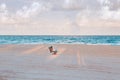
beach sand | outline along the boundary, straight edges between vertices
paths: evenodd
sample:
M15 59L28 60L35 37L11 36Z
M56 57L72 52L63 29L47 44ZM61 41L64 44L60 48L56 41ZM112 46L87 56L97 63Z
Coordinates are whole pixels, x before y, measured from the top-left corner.
M120 46L116 46L100 45L89 45L69 44L53 44L53 47L57 49L58 51L57 55L52 55L49 51L48 47L52 45L48 44L44 44L34 45L30 44L32 45L0 45L0 80L120 80Z

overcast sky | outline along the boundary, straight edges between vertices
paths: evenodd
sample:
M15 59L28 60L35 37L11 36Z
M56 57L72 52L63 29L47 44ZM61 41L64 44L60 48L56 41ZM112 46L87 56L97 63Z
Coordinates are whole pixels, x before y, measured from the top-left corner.
M9 35L7 34L16 35L120 35L120 0L0 0L0 35Z

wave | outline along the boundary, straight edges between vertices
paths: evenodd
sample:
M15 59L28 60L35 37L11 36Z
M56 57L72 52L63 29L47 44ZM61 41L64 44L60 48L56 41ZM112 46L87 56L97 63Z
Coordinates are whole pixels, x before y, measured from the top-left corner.
M120 45L120 36L14 36L10 35L12 36L0 36L0 44L79 44L94 45Z

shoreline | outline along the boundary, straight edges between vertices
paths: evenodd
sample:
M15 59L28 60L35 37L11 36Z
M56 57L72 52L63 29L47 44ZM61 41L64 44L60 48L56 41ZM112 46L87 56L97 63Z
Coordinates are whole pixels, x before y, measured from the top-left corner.
M23 44L24 43L19 43L17 44L0 44L1 45L80 45L93 46L120 46L120 45L116 44L118 45L105 44L84 44L74 43L76 44L70 43L35 43L31 44L27 43Z

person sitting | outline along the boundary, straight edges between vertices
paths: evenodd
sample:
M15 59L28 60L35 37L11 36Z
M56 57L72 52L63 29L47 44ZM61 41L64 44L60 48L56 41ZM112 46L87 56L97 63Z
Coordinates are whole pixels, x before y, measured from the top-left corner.
M50 46L49 49L50 53L53 53L51 54L56 55L58 51L53 49L53 46Z

